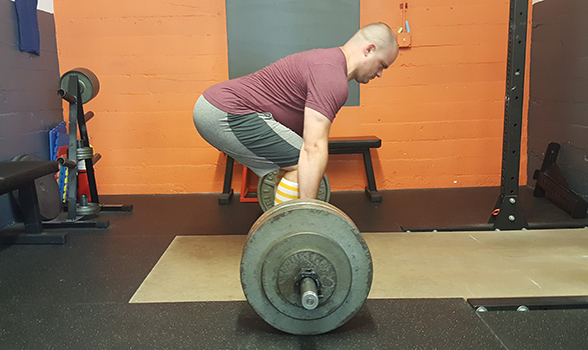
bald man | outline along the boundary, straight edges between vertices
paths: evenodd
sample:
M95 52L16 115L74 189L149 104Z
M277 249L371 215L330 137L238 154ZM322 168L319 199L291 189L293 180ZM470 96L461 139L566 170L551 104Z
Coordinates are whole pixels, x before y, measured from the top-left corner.
M210 144L247 167L261 177L279 168L286 172L277 187L276 204L295 198L315 198L328 161L328 141L331 123L348 98L348 82L352 80L365 84L378 77L394 62L398 54L398 45L393 31L384 23L374 23L361 28L344 46L327 49L317 49L290 55L252 74L220 83L208 88L197 101L193 113L194 123L201 136Z

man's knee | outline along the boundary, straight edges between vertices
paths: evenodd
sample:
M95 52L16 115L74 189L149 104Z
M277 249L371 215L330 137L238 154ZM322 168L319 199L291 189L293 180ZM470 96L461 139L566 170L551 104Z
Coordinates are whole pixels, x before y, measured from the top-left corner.
M298 182L297 173L297 165L289 167L283 169L285 172L283 176L285 178L290 181L297 182Z

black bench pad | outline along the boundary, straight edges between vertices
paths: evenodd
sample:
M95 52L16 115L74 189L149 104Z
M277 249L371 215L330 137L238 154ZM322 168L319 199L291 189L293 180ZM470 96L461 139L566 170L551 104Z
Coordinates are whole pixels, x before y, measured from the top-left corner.
M333 137L329 138L329 151L340 149L369 148L381 148L381 139L374 136L362 136L360 137Z
M64 244L67 240L67 233L62 233L48 234L43 232L43 227L35 182L36 179L59 171L59 164L54 161L15 161L13 162L0 162L0 195L16 190L19 190L19 200L25 226L25 234L7 235L0 236L0 242L7 244Z
M59 171L59 166L57 162L47 161L25 161L21 162L0 162L0 195L17 189L21 186L38 178Z

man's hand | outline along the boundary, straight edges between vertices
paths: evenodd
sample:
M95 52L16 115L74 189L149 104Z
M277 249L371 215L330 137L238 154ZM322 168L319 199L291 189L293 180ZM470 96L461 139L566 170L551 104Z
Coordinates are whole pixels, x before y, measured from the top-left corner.
M328 160L328 139L331 125L331 121L322 114L310 108L306 107L304 113L303 144L300 153L298 165L298 173L299 195L300 199L314 199L317 197L319 186L326 168Z

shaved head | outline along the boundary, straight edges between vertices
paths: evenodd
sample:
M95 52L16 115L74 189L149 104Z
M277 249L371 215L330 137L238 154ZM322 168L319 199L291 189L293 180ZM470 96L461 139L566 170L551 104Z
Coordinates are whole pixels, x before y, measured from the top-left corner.
M383 23L372 23L361 28L349 41L355 41L358 43L371 43L375 44L377 49L382 49L386 50L388 49L395 48L398 46L395 34L389 26Z

